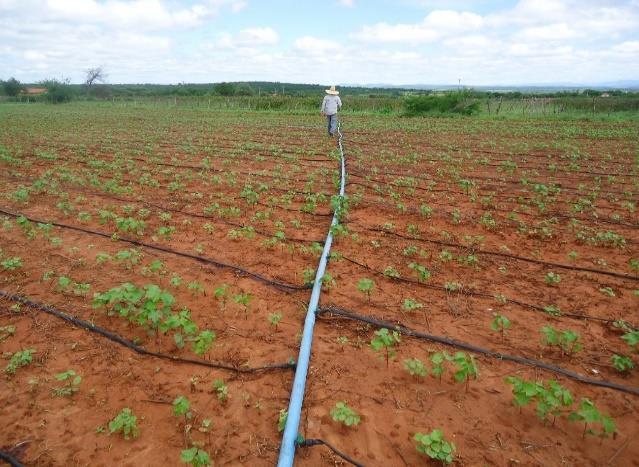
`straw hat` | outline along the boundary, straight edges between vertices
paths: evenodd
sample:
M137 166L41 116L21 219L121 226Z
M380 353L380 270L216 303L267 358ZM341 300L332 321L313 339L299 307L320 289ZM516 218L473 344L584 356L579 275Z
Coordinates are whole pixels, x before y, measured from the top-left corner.
M332 85L330 88L325 91L327 94L334 95L338 95L339 93L339 91L336 91L335 86L336 85Z

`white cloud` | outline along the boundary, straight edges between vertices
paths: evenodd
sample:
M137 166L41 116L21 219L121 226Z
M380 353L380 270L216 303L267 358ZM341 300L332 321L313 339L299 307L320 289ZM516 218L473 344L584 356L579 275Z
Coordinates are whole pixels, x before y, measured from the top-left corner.
M339 43L332 40L322 39L311 36L303 36L303 37L296 39L294 45L297 50L314 55L334 52L340 49L341 47Z
M560 81L606 81L639 77L639 0L521 0L509 7L495 8L493 0L404 0L388 2L402 20L392 21L383 13L367 12L368 22L352 22L344 28L343 23L356 16L342 10L339 27L323 28L312 15L297 16L294 27L275 2L259 20L242 12L252 6L245 0L51 0L0 0L0 79L14 75L25 82L56 76L70 76L76 83L83 78L83 69L104 64L112 82L203 82L246 79L335 83L345 82L434 83L456 83L459 76L466 84ZM332 0L329 5L362 6L363 2ZM410 13L420 13L414 20L405 13L410 3Z
M339 4L342 6L349 7L353 7L354 5L354 0L338 0L338 4Z
M433 42L454 33L478 29L482 26L483 18L476 14L469 12L459 12L451 10L435 10L427 15L422 22L413 24L400 24L390 25L386 23L378 23L372 26L365 26L353 35L354 38L367 42L394 43L404 43L415 45L422 43Z
M279 35L275 30L269 27L259 27L255 28L250 28L241 30L235 39L235 43L239 45L254 45L258 46L265 45L273 45L279 42Z
M552 24L525 28L514 35L514 37L521 40L542 41L550 41L570 39L577 37L583 34L576 31L565 23L556 23Z

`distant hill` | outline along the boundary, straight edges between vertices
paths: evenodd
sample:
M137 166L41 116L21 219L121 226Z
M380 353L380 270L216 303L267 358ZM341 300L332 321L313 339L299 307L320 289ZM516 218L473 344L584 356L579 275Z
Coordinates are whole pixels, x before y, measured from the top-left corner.
M613 89L639 91L639 80L620 80L616 81L593 83L572 83L568 82L552 83L535 83L515 85L484 85L462 84L461 87L470 88L483 91L504 92L520 92L524 93L574 91L583 89L609 90ZM356 87L374 89L393 89L416 90L454 90L459 88L460 84L411 84L395 85L384 83L371 83L369 84L342 84L346 87Z

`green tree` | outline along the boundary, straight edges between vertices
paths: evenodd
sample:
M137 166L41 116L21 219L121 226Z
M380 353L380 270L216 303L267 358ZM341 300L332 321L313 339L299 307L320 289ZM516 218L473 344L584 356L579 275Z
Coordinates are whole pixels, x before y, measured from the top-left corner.
M17 96L23 88L23 85L13 77L6 81L2 81L2 85L5 95L13 97Z

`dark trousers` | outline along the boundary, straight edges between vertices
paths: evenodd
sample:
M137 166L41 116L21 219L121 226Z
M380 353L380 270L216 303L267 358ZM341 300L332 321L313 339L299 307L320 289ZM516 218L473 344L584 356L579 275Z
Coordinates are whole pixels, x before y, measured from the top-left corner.
M337 114L332 114L334 115L327 115L327 124L328 134L333 137L335 133L337 128Z

